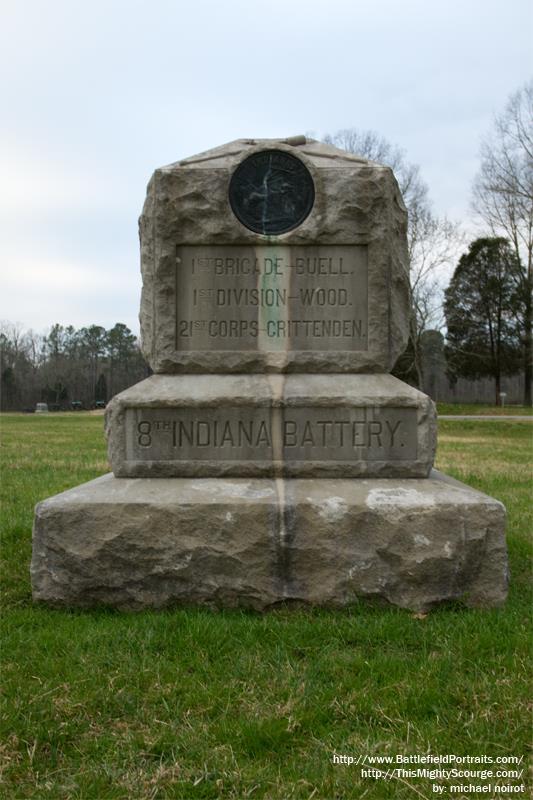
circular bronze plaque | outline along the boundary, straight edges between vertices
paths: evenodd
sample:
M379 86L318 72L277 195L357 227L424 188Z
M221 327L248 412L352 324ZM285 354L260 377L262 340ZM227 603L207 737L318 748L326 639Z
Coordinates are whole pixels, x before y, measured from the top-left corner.
M275 235L284 233L293 229L302 223L311 211L314 201L314 184L310 173L302 161L287 152L273 149L252 154L239 164L231 179L229 189L229 198L232 210L243 225L255 232L267 235Z

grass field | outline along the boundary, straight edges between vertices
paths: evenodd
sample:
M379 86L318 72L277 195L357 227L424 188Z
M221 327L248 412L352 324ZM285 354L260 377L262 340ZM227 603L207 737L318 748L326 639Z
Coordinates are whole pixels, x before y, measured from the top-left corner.
M50 799L179 798L360 799L433 797L431 779L407 777L388 781L362 777L359 766L332 763L333 753L347 755L445 754L523 757L525 771L531 740L531 623L530 462L533 427L529 422L440 421L438 467L505 502L509 513L508 537L512 576L509 600L504 609L482 612L449 605L426 616L362 603L345 612L281 610L262 616L253 613L174 610L127 615L105 610L86 612L55 611L31 605L29 577L32 513L35 502L107 471L101 416L79 415L2 415L2 641L1 797ZM453 797L501 796L460 793ZM513 784L518 781L499 779L493 782Z
M509 415L533 416L533 408L529 406L517 405L513 405L497 406L489 404L457 403L439 403L437 405L437 410L439 415L494 415L498 416Z

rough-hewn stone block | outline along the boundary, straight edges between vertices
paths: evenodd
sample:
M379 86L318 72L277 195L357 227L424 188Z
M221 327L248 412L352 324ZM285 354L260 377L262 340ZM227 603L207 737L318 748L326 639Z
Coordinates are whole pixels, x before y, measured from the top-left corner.
M143 285L140 319L144 354L155 372L389 372L408 342L409 290L405 208L392 170L322 143L305 139L296 147L279 140L240 140L156 170L150 182L140 222ZM298 158L309 171L316 190L309 215L295 228L278 236L260 234L244 226L231 208L228 190L231 177L243 160L270 147Z
M124 609L156 608L172 604L268 608L285 601L335 607L347 606L362 597L378 599L421 612L443 601L461 600L472 606L498 606L505 600L508 580L504 530L506 513L501 503L434 471L429 479L383 480L153 479L117 479L110 474L41 502L36 508L32 566L33 598L58 606L90 606L102 603Z

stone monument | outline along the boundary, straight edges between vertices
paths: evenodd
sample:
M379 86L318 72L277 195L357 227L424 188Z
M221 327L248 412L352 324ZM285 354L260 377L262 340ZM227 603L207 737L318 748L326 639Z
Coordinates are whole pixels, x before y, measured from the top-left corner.
M281 140L239 140L154 171L140 221L143 286L140 317L143 351L155 374L112 399L105 416L112 473L48 499L36 507L32 572L34 599L56 605L87 606L100 603L128 609L179 604L266 609L284 601L342 607L361 598L379 598L405 608L424 610L439 602L460 599L473 606L502 604L508 587L503 504L433 470L436 439L435 408L429 397L388 374L407 343L410 309L405 208L392 170L302 136Z

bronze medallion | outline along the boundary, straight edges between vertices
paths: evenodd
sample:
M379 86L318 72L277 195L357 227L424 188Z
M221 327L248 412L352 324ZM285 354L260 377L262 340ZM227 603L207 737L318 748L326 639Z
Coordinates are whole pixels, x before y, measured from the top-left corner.
M284 151L271 149L253 154L240 163L232 176L229 187L229 199L232 210L241 223L254 232L266 235L278 235L294 229L304 221L312 209L315 194L313 180L309 171L301 160Z

